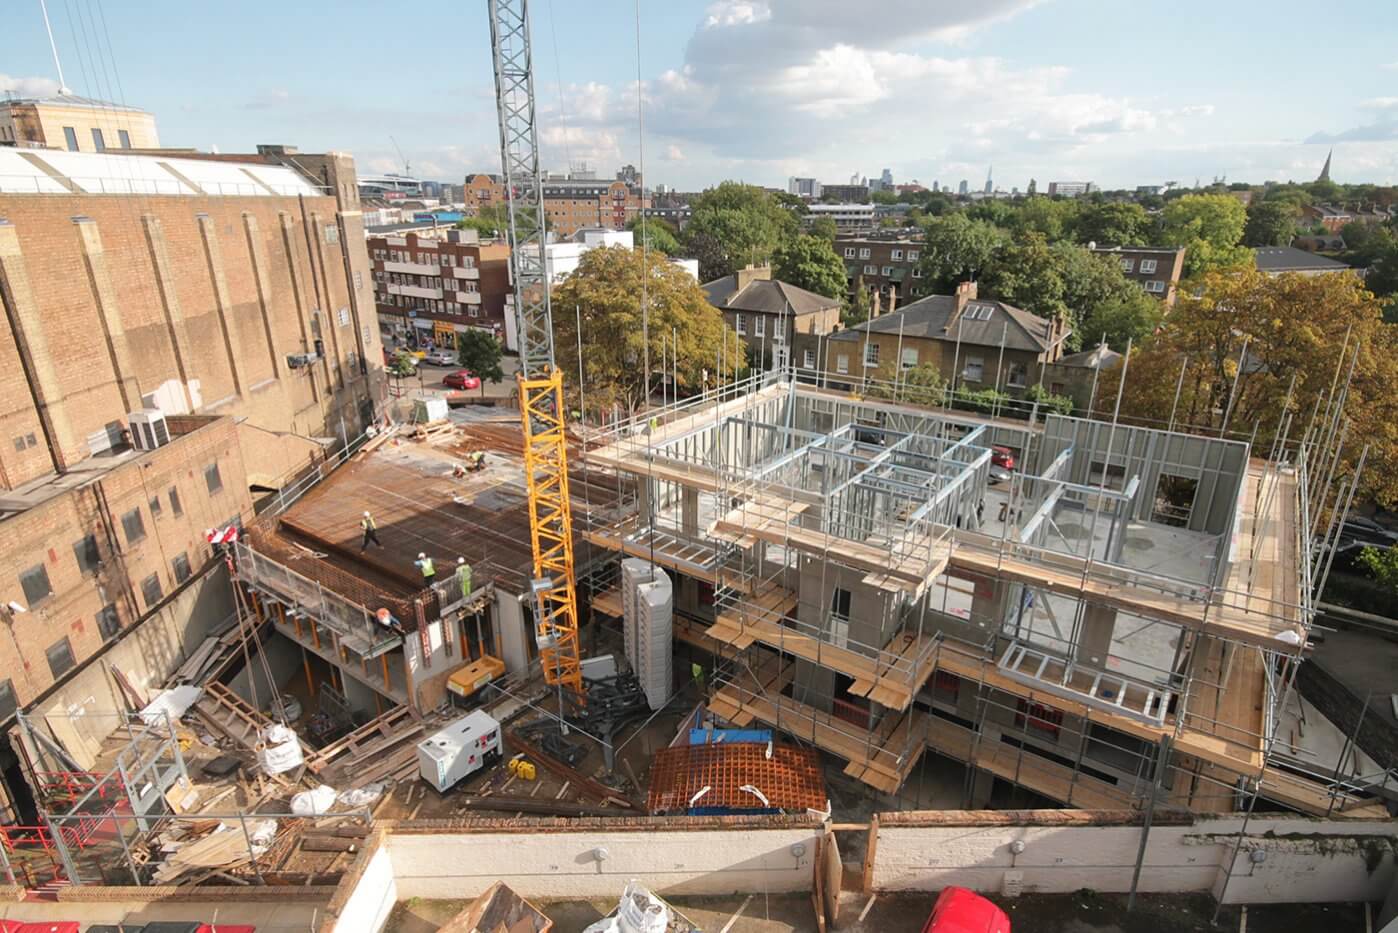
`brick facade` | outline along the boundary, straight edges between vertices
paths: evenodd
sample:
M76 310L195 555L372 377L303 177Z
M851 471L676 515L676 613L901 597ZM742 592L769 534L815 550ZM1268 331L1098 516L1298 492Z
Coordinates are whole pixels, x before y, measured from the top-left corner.
M380 323L400 337L414 336L417 344L430 337L437 346L454 347L454 333L470 328L487 330L504 344L507 336L506 299L511 293L508 244L501 242L479 242L472 231L449 231L440 237L417 233L371 237L367 244L372 270L373 287Z

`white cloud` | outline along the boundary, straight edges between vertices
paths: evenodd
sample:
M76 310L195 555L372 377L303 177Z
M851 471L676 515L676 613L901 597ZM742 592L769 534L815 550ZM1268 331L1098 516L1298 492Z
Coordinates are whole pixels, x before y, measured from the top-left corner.
M682 149L677 145L671 144L666 147L665 154L663 157L665 161L674 162L680 162L685 160L685 155Z
M45 77L29 76L11 76L0 72L0 94L11 93L17 97L47 97L57 94L60 86L57 81Z
M745 25L770 19L772 14L769 6L762 2L746 2L746 0L719 0L708 7L704 24L705 28L719 28L738 25Z
M1398 70L1398 61L1393 62L1380 65L1379 67L1384 70Z

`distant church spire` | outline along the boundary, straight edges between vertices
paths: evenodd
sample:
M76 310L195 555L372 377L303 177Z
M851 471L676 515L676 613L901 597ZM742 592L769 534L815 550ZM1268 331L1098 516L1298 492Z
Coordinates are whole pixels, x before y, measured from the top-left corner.
M1316 181L1320 182L1326 182L1330 181L1331 159L1333 152L1333 148L1327 152L1327 156L1320 174Z

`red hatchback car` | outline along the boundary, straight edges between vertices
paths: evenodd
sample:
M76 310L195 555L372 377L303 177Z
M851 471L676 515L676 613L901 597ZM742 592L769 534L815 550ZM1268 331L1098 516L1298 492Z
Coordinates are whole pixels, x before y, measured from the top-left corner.
M479 378L469 370L462 369L447 374L443 379L443 384L449 388L462 390L480 389L481 382Z
M1011 933L1010 921L1005 913L987 899L965 888L952 886L942 890L922 933Z
M1016 459L1012 450L1007 447L997 445L991 447L992 457L992 463L996 466L1011 470L1015 469L1016 463Z

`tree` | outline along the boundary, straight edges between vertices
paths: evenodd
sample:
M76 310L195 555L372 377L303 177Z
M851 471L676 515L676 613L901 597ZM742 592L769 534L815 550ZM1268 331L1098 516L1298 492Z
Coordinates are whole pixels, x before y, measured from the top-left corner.
M749 264L767 263L777 248L797 233L797 214L766 189L726 180L716 188L706 190L691 201L691 218L684 231L684 243L700 263L700 280L707 282L729 275Z
M475 374L481 380L480 389L483 398L485 391L485 382L498 384L505 378L501 366L501 345L490 333L474 328L456 334L459 365Z
M844 263L835 253L831 241L811 235L799 235L777 249L773 256L774 275L778 279L830 298L840 298L847 291L847 278Z
M1160 245L1185 248L1184 277L1191 278L1210 270L1247 265L1253 260L1251 250L1240 245L1246 223L1246 210L1239 199L1226 194L1188 194L1169 202L1164 210Z
M647 249L656 250L670 257L679 256L683 254L675 228L663 219L637 216L627 223L627 229L633 232L633 239L636 247L640 248L644 241Z
M1062 415L1071 415L1075 406L1072 397L1052 393L1040 384L1034 384L1025 393L1025 400L1031 403L1037 403L1041 412L1046 413L1054 413Z
M1061 254L1053 251L1041 233L1028 233L1005 249L984 276L984 297L1000 299L1049 320L1068 314L1068 305L1064 302L1065 286Z
M667 369L675 368L680 390L699 391L707 375L711 381L722 354L728 379L743 363L742 342L724 322L718 309L709 304L702 289L687 272L657 254L647 255L644 269L641 251L619 247L595 248L582 255L578 268L552 292L555 306L579 311L554 316L557 363L564 372L571 407L582 407L577 393L579 317L584 354L581 375L586 384L585 400L591 410L606 410L617 404L632 413L648 399L644 364L646 345L643 337L642 282L648 314L649 355L653 381L664 353ZM672 352L678 363L670 362Z
M1028 200L1020 209L1015 218L1015 228L1018 233L1040 232L1048 242L1053 243L1067 238L1069 232L1075 226L1079 208L1077 202L1072 200L1053 199L1045 197L1035 197Z
M1085 314L1080 327L1079 346L1095 346L1103 339L1112 348L1123 351L1129 342L1137 344L1154 332L1164 315L1164 305L1133 285L1134 294L1129 292L1106 299Z
M1285 246L1289 244L1295 231L1297 211L1289 202L1280 200L1256 200L1246 208L1246 219L1242 243L1249 247Z
M847 297L841 311L841 325L846 328L852 328L869 320L872 307L870 296L862 275L857 276L852 296Z
M1145 243L1151 226L1150 217L1140 205L1131 202L1111 201L1087 206L1078 216L1076 226L1076 237L1079 243L1093 242L1099 245L1140 245Z
M817 217L810 225L809 233L814 236L834 242L838 234L838 229L833 219L827 216Z
M932 363L922 363L898 373L894 361L889 360L880 365L865 393L872 397L887 399L928 407L943 405L946 399L946 383L938 366Z
M1366 545L1361 551L1356 562L1365 569L1379 584L1398 592L1398 547L1379 548Z
M417 373L417 360L412 353L405 349L398 349L394 353L387 367L388 373L395 378L401 379L411 377Z
M1273 444L1286 411L1285 402L1293 376L1291 442L1304 431L1316 400L1327 397L1338 366L1343 374L1358 347L1344 413L1350 423L1348 443L1340 458L1343 476L1352 472L1361 444L1372 445L1360 490L1386 507L1398 503L1398 330L1382 321L1379 303L1355 274L1272 277L1247 269L1207 272L1198 281L1199 294L1184 291L1155 336L1131 355L1122 412L1151 426L1163 427L1171 416L1177 384L1181 387L1174 423L1217 436L1232 398L1227 427L1233 437L1247 438L1255 427L1254 451L1265 451ZM1120 369L1103 373L1098 397L1112 397ZM1247 344L1247 366L1238 367L1244 340Z
M968 218L964 213L958 212L932 218L926 224L925 246L921 260L922 273L936 290L950 291L962 281L974 278L989 267L1006 241L1005 233L993 224Z

